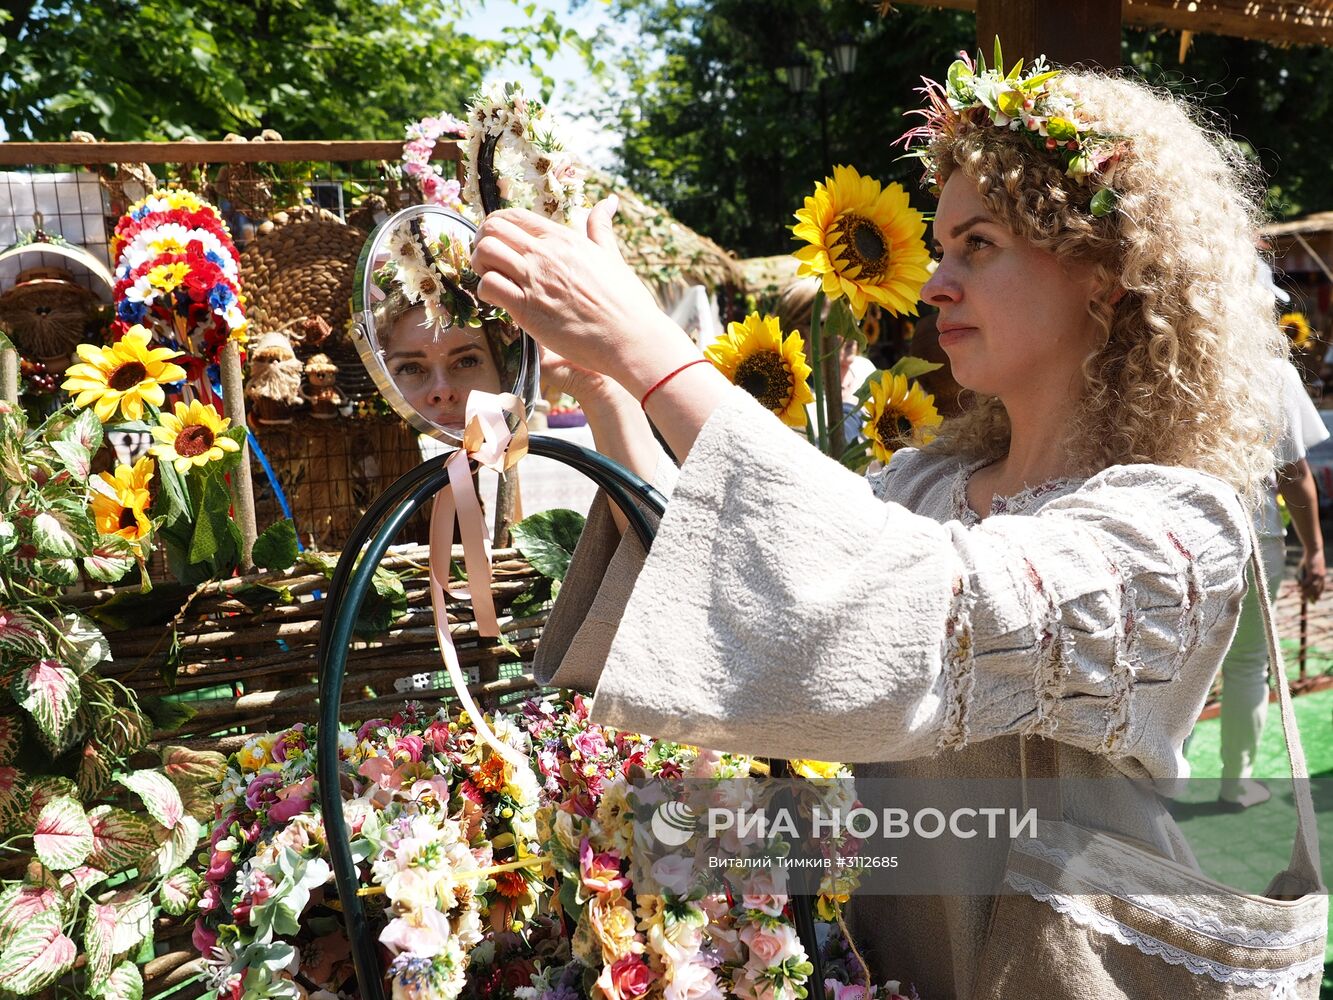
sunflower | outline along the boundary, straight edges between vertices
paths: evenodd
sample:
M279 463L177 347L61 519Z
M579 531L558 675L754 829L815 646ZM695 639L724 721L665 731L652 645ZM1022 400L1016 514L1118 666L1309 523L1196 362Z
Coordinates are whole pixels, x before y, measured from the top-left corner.
M852 166L837 166L832 177L816 185L814 196L807 197L792 230L795 237L808 243L793 254L800 263L797 276L816 275L822 279L824 293L832 299L845 295L856 318L860 319L873 301L894 314L915 314L921 288L928 277L929 254L924 243L925 222L921 214L910 206L907 192L896 182L883 189L879 181L861 176Z
M887 464L896 449L907 444L926 444L935 437L930 428L938 426L943 420L935 407L933 395L928 394L916 383L904 376L885 372L882 377L870 382L871 397L865 405L866 421L861 432L872 444L875 458Z
M110 421L118 408L127 420L141 420L145 403L161 407L165 398L161 385L183 380L186 376L185 369L169 362L182 355L165 348L148 349L150 334L144 327L135 325L118 342L104 349L88 344L79 344L76 351L84 363L71 366L61 388L76 394L75 405L83 408L93 402L96 415L103 423Z
M161 459L172 462L177 472L183 474L188 472L192 466L200 466L223 458L225 452L239 451L239 443L223 435L230 425L230 419L220 416L214 409L195 400L188 405L177 401L174 415L163 413L160 418L160 424L152 429L153 436L159 443L152 446L151 453Z
M1279 320L1279 324L1290 339L1292 350L1302 350L1306 348L1311 340L1312 330L1307 318L1301 312L1293 312L1282 315Z
M814 398L807 383L811 370L805 359L802 340L798 332L789 333L784 341L777 317L752 313L741 323L730 323L725 334L712 343L705 351L705 357L734 384L742 387L789 426L803 427L806 419L804 407Z
M131 542L139 542L151 532L151 524L146 513L150 500L148 485L154 474L154 463L150 457L144 455L133 467L123 464L118 465L112 474L100 472L98 478L107 490L95 489L90 504L97 528L103 535L117 535Z

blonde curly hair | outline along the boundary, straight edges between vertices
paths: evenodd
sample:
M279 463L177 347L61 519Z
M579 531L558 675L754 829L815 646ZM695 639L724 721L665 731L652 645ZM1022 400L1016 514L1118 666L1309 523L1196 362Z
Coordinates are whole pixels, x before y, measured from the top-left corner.
M1273 360L1287 357L1287 343L1276 320L1273 296L1256 277L1257 177L1233 143L1196 122L1192 108L1137 81L1090 72L1067 71L1052 86L1074 98L1102 132L1128 137L1133 147L1109 181L1119 196L1118 210L1098 219L1088 211L1090 188L1067 177L1056 158L1044 155L1021 133L986 125L937 134L928 146L942 184L956 170L975 182L991 215L1038 248L1094 267L1105 288L1123 292L1093 305L1091 312L1106 336L1105 344L1084 362L1085 391L1066 444L1071 459L1087 475L1116 464L1143 463L1193 467L1229 482L1252 504L1272 470L1280 409L1280 370ZM932 447L979 459L1000 457L1008 450L1010 423L999 398L979 396L963 415L948 423Z

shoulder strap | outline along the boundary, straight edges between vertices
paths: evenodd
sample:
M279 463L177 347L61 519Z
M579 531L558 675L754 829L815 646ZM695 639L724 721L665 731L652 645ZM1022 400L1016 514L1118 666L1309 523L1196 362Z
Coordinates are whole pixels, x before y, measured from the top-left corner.
M1252 521L1248 520L1251 551L1250 565L1257 589L1269 652L1269 673L1277 689L1281 720L1292 781L1293 798L1297 811L1297 827L1292 851L1290 872L1309 880L1312 886L1321 886L1319 847L1315 832L1316 826L1315 814L1308 777L1308 769L1293 709L1290 688L1280 647L1271 604L1268 598L1268 583Z

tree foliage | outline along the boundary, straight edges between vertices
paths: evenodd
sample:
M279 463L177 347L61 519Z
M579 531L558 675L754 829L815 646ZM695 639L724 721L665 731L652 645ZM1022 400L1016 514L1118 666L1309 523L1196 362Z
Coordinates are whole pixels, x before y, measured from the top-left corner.
M505 59L527 64L542 78L541 64L563 46L584 43L553 14L527 6L525 22L505 29L499 40L482 41L456 30L455 23L476 0L213 0L75 0L54 4L36 0L0 0L0 120L12 138L60 140L76 128L116 140L200 138L217 139L229 131L249 135L274 127L287 139L344 139L398 137L404 122L445 109L456 112L488 71Z
M641 26L641 49L625 53L620 63L628 81L627 91L603 111L622 131L621 161L629 185L660 202L684 222L745 256L784 253L792 248L786 230L794 211L831 163L849 163L884 181L898 180L915 192L919 171L893 142L911 124L902 112L917 106L921 75L939 76L957 49L975 49L975 20L970 14L901 6L882 19L862 0L614 0L616 15ZM1333 176L1326 169L1321 133L1310 125L1329 113L1333 97L1333 53L1323 48L1282 48L1217 36L1197 36L1183 64L1179 60L1179 34L1125 31L1124 62L1148 80L1194 100L1213 126L1237 136L1269 177L1270 212L1279 216L1333 207ZM829 54L844 37L859 42L857 65L849 76L838 75ZM800 61L812 66L816 86L805 94L790 93L785 67Z

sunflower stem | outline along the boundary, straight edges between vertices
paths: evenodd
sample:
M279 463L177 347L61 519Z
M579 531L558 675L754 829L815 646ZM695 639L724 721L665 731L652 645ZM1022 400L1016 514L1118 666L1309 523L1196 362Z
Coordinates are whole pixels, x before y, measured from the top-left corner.
M810 327L810 363L812 367L813 392L815 397L816 445L825 454L829 454L824 396L825 382L823 366L824 362L821 338L822 328L822 317L825 299L822 285L816 289L812 303Z

